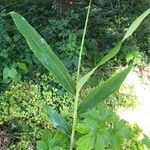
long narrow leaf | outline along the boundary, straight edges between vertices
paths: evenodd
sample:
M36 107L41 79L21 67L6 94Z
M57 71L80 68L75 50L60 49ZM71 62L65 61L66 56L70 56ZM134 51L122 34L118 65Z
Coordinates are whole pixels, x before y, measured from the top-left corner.
M55 127L63 133L63 134L70 135L71 131L71 128L64 118L56 111L53 109L49 107L47 107L46 110L46 112L52 123L54 127Z
M77 89L79 92L82 87L90 77L95 71L97 68L97 67L93 69L82 77L78 82L77 85Z
M125 79L127 75L131 69L133 67L129 66L128 68L114 76L110 78L101 84L99 85L95 88L85 97L81 103L78 108L78 114L81 114L86 112L90 109L91 109L97 105L99 103L104 100L112 94L118 90L122 83Z
M90 77L100 65L102 65L112 58L113 57L118 53L121 47L123 42L130 36L132 35L134 31L138 28L141 23L150 13L150 9L147 10L136 19L135 20L130 26L124 36L122 40L107 54L105 55L107 56L104 56L94 69L93 69L82 77L79 81L78 84L78 88L80 89L78 89L79 91L82 87Z
M98 64L97 67L99 67L99 66L104 64L105 63L113 57L119 52L120 48L121 48L122 42L119 42L109 53L104 56Z
M123 41L133 34L134 31L138 28L141 23L150 13L150 8L147 10L142 14L131 24L126 33L122 41Z
M70 92L70 93L75 94L75 87L73 82L72 81L66 68L61 61L55 54L51 49L49 45L46 42L37 32L21 15L15 12L10 12L10 14L12 17L18 29L25 38L30 48L34 53L35 55L39 60L53 75L56 79L64 88Z
M77 89L80 90L82 87L90 77L100 65L102 65L108 61L110 59L115 56L118 52L121 46L122 42L119 42L107 55L106 54L94 69L93 69L82 77L79 81L77 85Z

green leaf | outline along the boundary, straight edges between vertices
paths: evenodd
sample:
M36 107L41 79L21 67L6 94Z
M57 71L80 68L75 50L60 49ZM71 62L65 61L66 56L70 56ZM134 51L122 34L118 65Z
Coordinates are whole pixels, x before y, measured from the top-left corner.
M48 149L46 143L45 144L42 140L38 140L40 141L37 141L36 148L38 150L47 150Z
M53 75L56 79L64 88L70 92L70 93L75 94L75 86L71 79L67 70L63 63L61 61L51 49L49 45L46 42L31 25L19 14L15 12L10 12L10 14L12 17L18 29L25 38L30 48L34 53L35 55L39 60Z
M127 123L127 121L121 119L121 120L117 118L114 120L113 127L111 130L111 132L112 136L116 135L117 136L121 139L126 138L128 139L131 138L131 131L126 127Z
M25 74L26 72L27 74L28 70L26 63L22 63L18 62L17 65Z
M142 142L147 146L145 147L150 148L150 138L146 135L144 135L144 139L143 137Z
M121 142L119 137L118 136L114 136L111 138L110 149L111 150L121 150Z
M91 150L93 148L94 142L94 137L93 137L89 135L84 135L86 136L82 136L77 142L77 150Z
M118 90L122 83L125 79L130 70L131 70L132 66L132 65L128 67L128 68L114 76L110 78L104 82L100 85L99 85L95 88L85 97L81 103L78 108L78 114L81 114L86 112L90 109L91 109L97 105L99 103L104 100L112 94Z
M114 122L114 126L115 130L119 131L120 130L128 123L126 121L122 119L120 121L117 117L116 120Z
M6 80L9 76L9 71L10 69L6 67L5 67L3 71L3 79Z
M98 150L105 150L105 141L102 135L98 134L97 135L95 146L95 149Z
M149 15L150 11L150 9L149 9L146 11L141 15L131 24L123 38L122 41L117 44L107 55L103 57L101 61L99 62L97 66L85 75L80 79L77 86L78 86L78 90L80 90L85 83L95 71L99 66L105 63L117 54L119 51L123 42L130 36L133 34L133 33L138 27L145 18Z
M91 138L91 140L94 140L94 144L92 144L92 149L97 150L104 150L106 145L107 146L110 142L110 135L108 131L108 124L112 123L113 119L112 114L113 112L104 104L100 105L99 104L99 108L95 110L95 109L86 113L82 116L84 121L82 123L78 123L76 127L76 130L80 133L84 135L78 140L77 145L80 145L81 148L82 144L82 143L87 142L88 139ZM83 143L83 147L84 149L84 145ZM111 119L108 119L109 118Z
M63 145L64 145L68 139L68 137L60 132L56 132L55 134L50 131L49 129L45 129L43 133L41 138L43 138L39 141L37 141L37 145L36 146L37 150L61 150L63 149L59 147Z
M123 42L119 42L107 55L106 53L106 57L105 55L98 64L97 67L99 67L99 66L104 64L105 63L113 57L118 53L121 47L122 43Z
M17 75L17 70L15 68L11 67L10 69L6 67L5 69L4 67L3 74L3 78L4 80L8 78L14 79Z
M67 135L68 133L70 136L71 131L71 127L70 126L62 116L53 109L49 107L47 107L46 110L47 113L49 118L50 118L51 121L54 127L55 127L62 132L62 133Z
M76 128L76 132L77 131L82 134L88 134L89 130L89 129L85 124L81 123L79 125L79 122L76 126L75 130Z
M129 53L126 55L126 59L127 63L131 61L132 59L133 61L134 56L134 52L130 52L132 53Z
M53 145L56 146L64 145L68 140L69 135L68 137L68 135L64 135L64 134L60 132L56 132L54 136L53 137Z
M113 150L121 150L122 145L125 139L129 139L128 140L132 137L132 130L130 130L127 126L127 121L121 119L121 120L117 117L115 117L113 122L112 123L112 128L109 128L108 130L110 142L110 149Z
M51 149L48 150L64 150L64 149L58 146L55 147L54 147Z
M90 77L95 71L97 68L95 68L86 74L78 81L77 85L77 89L79 92L82 87Z
M127 38L133 34L133 33L138 27L141 23L150 13L150 8L147 10L142 14L131 24L126 33L122 41L126 40Z
M101 61L100 61L96 67L86 74L80 79L77 85L77 89L79 92L82 87L90 77L100 65L103 65L105 63L117 54L121 46L122 42L119 42L107 55L103 57Z
M52 146L52 140L53 136L50 130L49 129L45 129L42 135L42 139L45 144L48 146L46 147L50 147L51 144Z
M9 77L13 79L15 78L17 74L17 70L15 68L11 68L9 71Z

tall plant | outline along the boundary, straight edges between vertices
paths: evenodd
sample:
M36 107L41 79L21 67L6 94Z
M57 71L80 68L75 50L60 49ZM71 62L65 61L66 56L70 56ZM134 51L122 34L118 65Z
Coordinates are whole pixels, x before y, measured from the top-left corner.
M98 67L104 64L118 53L123 43L138 27L143 20L145 18L149 15L150 9L147 10L134 21L130 26L125 34L123 38L109 53L105 55L95 67L89 72L82 77L80 77L80 72L82 55L85 37L87 29L88 21L90 12L91 4L91 0L90 0L88 8L83 35L81 43L81 49L80 47L78 66L76 78L76 82L73 81L66 68L60 59L59 59L46 42L30 24L19 14L13 11L10 13L17 27L20 32L25 38L30 48L34 53L39 60L51 73L60 84L74 97L74 103L73 122L71 126L61 115L51 108L47 108L47 112L50 118L53 125L59 130L63 133L71 136L70 149L71 150L74 148L74 144L75 128L77 123L77 119L84 113L95 107L102 101L118 90L122 83L125 79L132 67L132 64L129 64L127 68L115 75L96 87L91 90L82 100L78 106L78 102L79 104L81 90L83 86ZM72 125L72 130L70 129Z

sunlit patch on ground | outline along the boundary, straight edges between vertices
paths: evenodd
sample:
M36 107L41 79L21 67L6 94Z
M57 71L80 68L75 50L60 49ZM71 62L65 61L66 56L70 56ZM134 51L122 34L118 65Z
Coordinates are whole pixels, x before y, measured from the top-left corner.
M131 71L128 76L126 80L124 81L124 85L128 85L130 86L132 85L134 87L136 96L137 98L138 106L137 104L136 108L131 109L119 108L118 111L117 110L119 116L123 119L127 120L129 123L134 124L136 123L142 129L144 133L150 136L150 65L148 65L145 69L139 70L138 68L138 72L134 71Z

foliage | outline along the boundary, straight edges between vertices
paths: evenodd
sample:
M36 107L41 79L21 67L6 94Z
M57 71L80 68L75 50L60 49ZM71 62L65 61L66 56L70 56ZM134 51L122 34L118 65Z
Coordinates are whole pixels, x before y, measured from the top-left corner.
M16 30L14 26L11 22L12 22L9 17L8 18L7 12L12 9L15 9L13 3L11 4L4 3L4 5L1 4L0 7L0 50L1 48L0 55L0 64L1 62L0 71L0 81L3 86L7 85L8 79L7 82L3 81L3 78L5 78L3 75L3 71L5 68L9 68L10 70L13 66L17 72L17 77L21 78L21 80L23 80L28 77L28 78L32 77L33 74L31 73L34 69L35 72L41 68L40 65L40 64L34 56L30 53L29 49L26 45L25 42L18 32L16 32ZM23 5L26 5L25 8L31 8L27 10L22 9L20 4L20 6L16 9L26 12L26 10L29 14L31 13L36 14L35 11L38 6L38 4L33 5L32 7L27 7L31 5L28 3L23 3ZM37 27L39 26L37 21L39 16L35 16L35 18L32 18L32 22L36 23ZM44 8L42 6L41 8L38 8L39 13L40 12L44 12ZM45 16L47 13L48 12L45 12ZM1 88L0 86L0 90L2 90ZM49 8L51 6L50 4ZM9 81L11 81L10 78ZM14 43L15 41L15 45Z
M21 149L34 148L35 140L41 138L41 130L47 127L48 125L47 119L43 118L46 114L42 113L42 108L45 104L53 107L70 122L73 110L72 101L73 98L54 80L48 75L41 75L46 71L37 59L29 49L21 35L19 34L7 13L13 10L17 11L24 15L35 28L47 41L50 46L59 57L72 74L77 68L79 47L82 34L85 16L85 11L84 7L89 2L83 1L77 1L75 10L67 13L62 16L57 15L55 8L53 6L52 1L41 1L31 2L18 1L13 0L13 1L5 1L0 4L0 65L0 91L6 89L6 91L1 93L2 104L0 107L1 112L0 116L1 123L8 123L12 125L11 135L15 137L14 140L11 140L10 149ZM99 59L106 55L113 46L119 41L131 22L146 9L149 8L149 3L147 0L141 1L128 1L130 0L121 1L113 0L111 4L109 0L93 1L91 8L91 13L89 22L88 22L90 30L87 30L83 52L83 58L82 56L84 66L81 70L83 74L90 71L91 66L94 64L99 63ZM141 64L141 58L148 62L149 50L149 18L147 18L143 23L141 27L133 34L134 38L127 39L124 44L119 54L113 59L100 68L91 78L92 86L95 87L101 80L103 75L103 80L107 79L114 66L126 65L125 57L128 63L133 57L138 59L133 63ZM24 110L21 108L27 108L25 114L28 116L32 116L32 110L37 110L35 107L39 108L36 119L32 118L25 119L24 114ZM90 90L82 88L81 96L87 95ZM32 95L33 99L23 94L24 85L27 94ZM111 105L121 105L123 104L117 101L116 103L112 102ZM28 106L29 100L34 102L29 106L31 111L29 111ZM32 89L33 94L26 89ZM9 106L9 100L14 102ZM44 103L38 105L39 100L43 102ZM8 113L10 107L12 115ZM135 146L136 142L132 145L132 141L130 146ZM27 80L18 84L16 82L24 81ZM36 95L40 98L37 101ZM120 95L116 98L120 100ZM146 54L144 58L142 53ZM123 95L122 99L126 101ZM27 127L25 123L30 124ZM14 5L14 1L18 4ZM109 68L109 72L105 69ZM29 88L33 85L33 89ZM87 90L87 94L83 92ZM9 82L10 87L7 86ZM38 124L41 122L42 126ZM38 72L37 77L35 74ZM110 99L114 99L111 96ZM17 120L15 116L19 118ZM29 136L28 133L32 133Z
M9 90L4 93L0 97L1 101L0 112L0 117L1 115L0 122L2 123L6 123L11 126L10 131L8 131L12 134L10 137L10 147L14 147L11 145L17 141L19 141L17 145L19 149L19 143L23 145L24 141L27 144L25 148L29 147L31 139L34 141L36 137L40 136L40 131L41 127L44 128L45 126L49 126L50 125L46 124L47 121L46 116L44 113L40 113L43 111L43 107L44 103L41 102L41 97L40 90L37 85L35 85L31 83L20 83L22 84L12 85Z
M74 70L77 65L80 40L82 34L85 15L85 9L83 9L87 2L83 1L77 1L75 10L67 13L63 16L59 16L56 12L55 8L53 5L52 1L35 1L37 2L29 1L14 1L19 4L14 5L14 2L9 1L5 1L0 4L0 50L1 48L0 57L0 79L2 82L2 73L5 67L11 68L12 64L23 63L27 66L28 70L29 70L27 74L22 74L22 70L16 68L18 74L21 74L22 80L26 78L33 78L32 73L43 69L40 64L34 56L30 51L21 35L17 32L15 27L12 23L11 19L7 15L8 12L12 10L16 10L25 16L34 26L39 32L47 41L51 46L51 47L62 59L67 68ZM141 13L146 9L147 9L150 3L146 0L142 1L132 1L126 0L120 3L116 0L112 1L112 3L108 0L104 1L93 1L91 10L91 14L89 24L89 29L85 41L83 56L84 62L83 61L84 66L92 67L91 64L96 63L112 48L117 42L126 30L129 24ZM143 56L142 53L146 54L142 59L148 62L149 50L149 24L149 17L143 22L142 26L138 29L134 35L134 39L127 40L117 58L107 63L107 67L108 66L112 67L125 62L124 58L132 54L134 49L135 54L140 54L137 56ZM135 63L141 64L139 61Z
M138 105L138 101L135 91L134 87L130 85L125 85L123 84L118 91L111 96L110 97L107 101L106 101L108 105L115 109L116 108L122 107L125 108L134 108Z
M61 131L63 134L69 135L71 133L71 129L70 125L66 122L66 120L61 117L59 113L56 112L58 111L53 110L53 109L48 107L46 110L46 112L48 115L48 116L50 119L54 127Z
M85 146L87 150L96 149L100 149L104 150L106 148L113 149L111 150L117 149L121 149L122 145L125 140L126 139L130 140L132 136L132 130L129 130L129 128L127 128L127 122L123 120L121 120L109 109L105 105L101 105L98 109L90 112L84 115L84 122L80 124L77 125L77 129L76 130L82 134L82 135L77 142L77 149L81 150L85 148ZM92 140L93 138L93 142Z
M63 134L59 132L58 132L54 134L53 134L47 129L43 132L42 136L42 140L37 141L36 149L39 150L51 150L49 149L58 150L63 150L62 146L63 147L66 148L66 144L65 146L64 142L65 144L68 139L68 137L67 137Z
M144 149L144 145L148 143L148 139L146 135L144 136L146 137L141 140L137 140L142 135L142 131L136 124L132 127L124 120L119 119L119 118L113 110L104 103L101 103L97 108L84 114L78 123L76 127L76 133L77 131L75 138L76 149L78 150L87 149L85 150L90 150L93 148L100 150L98 149L106 149L111 150L118 149L116 150L123 149L128 149L132 150L139 149ZM37 141L37 149L49 149L45 147L49 142L49 144L51 148L64 149L68 149L68 146L69 136L61 133L60 132L52 133L47 129L43 131L43 135L40 141Z
M144 143L143 145L142 139L139 137L143 136L142 131L138 126L138 125L135 124L132 128L133 134L134 135L130 141L124 143L124 147L127 147L124 149L128 149L127 148L132 150L137 149L144 149L145 145Z
M95 106L101 101L102 101L111 95L116 91L118 90L125 78L131 69L131 66L129 67L123 71L110 78L101 84L99 85L95 88L84 98L83 97L83 102L80 104L78 109L79 109L78 113L81 114L89 110L90 109L91 109Z
M80 75L81 61L83 48L89 15L91 4L91 0L89 3L85 26L83 33L79 55L78 67L77 71L76 88L74 92L73 83L67 72L67 70L59 58L55 54L51 49L46 42L26 20L19 14L15 12L10 12L10 16L11 15L18 29L22 34L25 38L29 46L39 60L53 75L62 86L75 96L75 97L73 120L71 138L70 149L72 150L74 146L74 141L75 129L77 122L77 109L79 114L85 113L96 105L103 100L108 97L116 91L117 91L131 69L132 64L126 69L113 77L107 80L103 83L94 88L85 98L78 108L78 100L80 99L79 95L81 88L88 79L100 65L106 62L114 56L119 50L123 42L129 37L130 37L140 24L150 13L150 8L141 15L131 24L123 38L107 55L103 57L100 63L89 73L84 76L82 81L78 87L80 79ZM110 149L121 149L121 139L119 139L118 135L122 136L126 136L127 132L123 130L122 132L122 128L125 124L122 120L114 123L112 131L112 136L110 143ZM58 128L63 133L68 133L68 125L66 121L56 112L50 109L49 108L48 113L50 118L54 126ZM99 140L104 143L99 135L95 138L92 138L91 135L83 138L80 143L85 144L85 140L87 143L87 139L91 143L87 145L86 149L90 149L94 148L99 149L99 143L98 145ZM102 148L105 149L104 145ZM80 149L84 146L82 145Z
M142 142L147 146L145 147L150 148L150 138L146 135L144 135L144 139L143 137Z
M71 102L71 98L68 93L65 93L63 89L56 84L55 82L50 75L42 74L44 75L36 74L35 79L36 83L32 81L26 82L17 83L13 83L6 91L1 93L0 96L1 105L0 106L0 123L1 125L5 124L9 125L7 133L9 134L10 142L8 148L13 149L28 149L29 147L33 147L36 140L40 138L43 131L46 128L52 129L52 127L49 123L49 119L47 117L43 108L47 105L51 106L59 111L63 115L65 115L70 116Z

